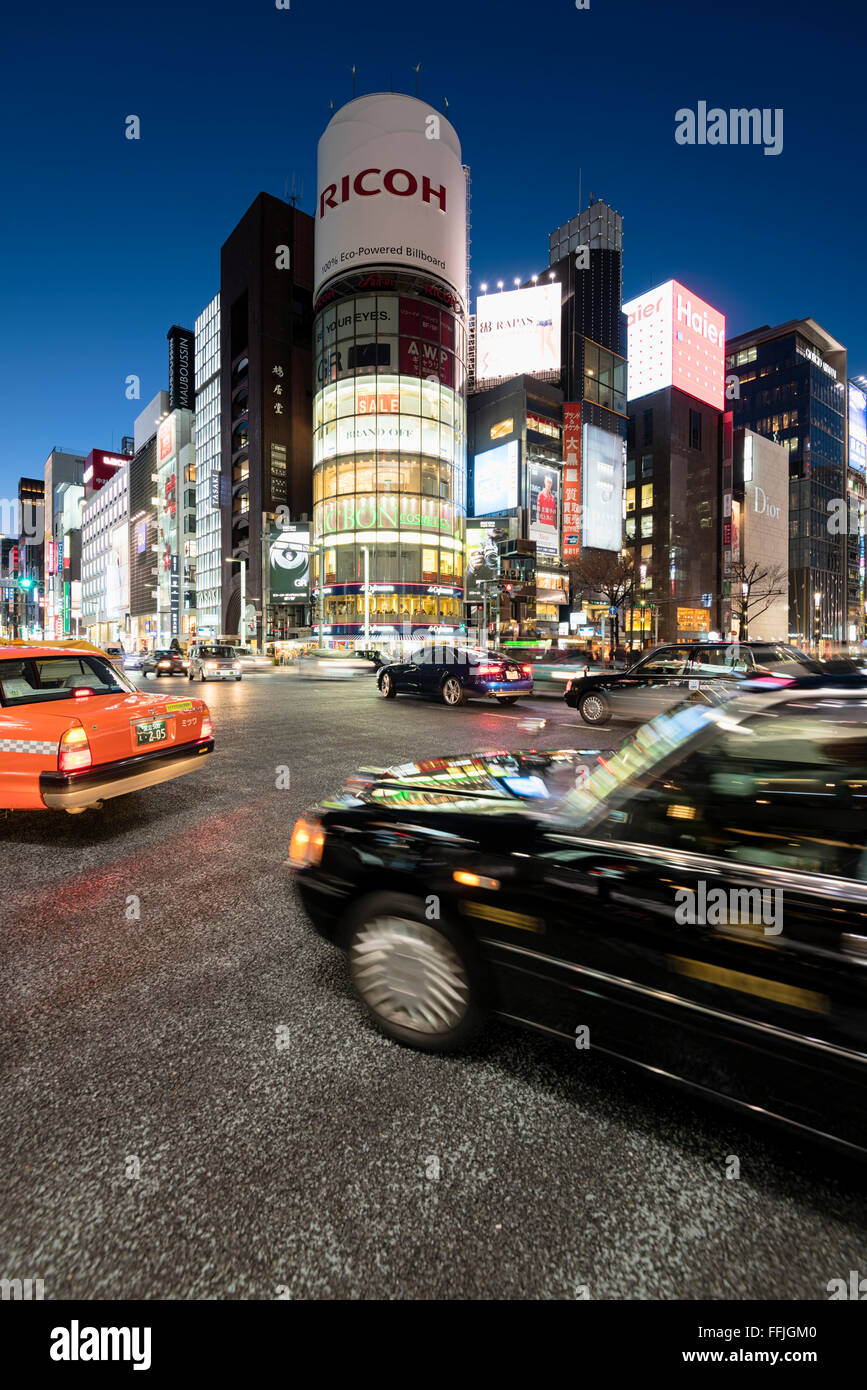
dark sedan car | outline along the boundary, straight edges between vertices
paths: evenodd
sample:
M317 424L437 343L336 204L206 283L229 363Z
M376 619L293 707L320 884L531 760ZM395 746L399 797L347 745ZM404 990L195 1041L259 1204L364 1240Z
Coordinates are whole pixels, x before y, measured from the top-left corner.
M588 1047L709 1096L867 1152L867 686L815 680L737 695L716 707L686 705L641 727L614 757L602 757L588 778L576 764L558 781L545 766L503 774L502 755L492 755L490 773L468 774L468 759L383 777L375 773L295 824L289 857L307 913L318 931L347 950L354 987L379 1025L391 1037L431 1052L460 1046L489 1012L569 1041L578 1060ZM514 780L530 776L537 796L516 796Z
M757 676L786 674L793 677L822 671L819 664L795 648L778 643L758 642L730 643L686 642L657 647L626 670L604 672L576 678L568 682L564 694L565 704L577 709L584 722L591 725L602 724L613 718L643 720L661 712L693 694L697 702L702 702L703 693L720 681L732 687Z
M532 667L518 662L506 654L489 649L476 648L450 643L431 642L422 645L410 652L405 660L384 665L377 674L378 689L384 698L394 698L399 692L438 699L450 707L461 705L469 698L492 698L503 704L513 705L521 696L533 693Z
M160 649L148 653L142 661L141 669L144 676L186 675L187 671L187 661L179 651L167 649Z

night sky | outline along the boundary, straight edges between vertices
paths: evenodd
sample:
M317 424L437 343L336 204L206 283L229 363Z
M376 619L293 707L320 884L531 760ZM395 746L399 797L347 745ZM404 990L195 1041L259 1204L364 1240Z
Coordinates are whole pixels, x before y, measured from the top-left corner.
M414 64L421 62L419 94L437 110L445 97L472 173L472 282L522 279L547 265L548 233L577 212L579 188L611 203L624 217L624 299L674 277L726 312L729 334L810 315L848 347L850 376L867 370L865 275L864 13L861 6L798 3L710 4L703 0L593 0L585 12L569 0L495 4L469 0L409 5L291 0L291 10L277 10L273 0L193 0L190 4L29 5L4 20L2 270L2 373L5 425L0 454L0 497L15 496L19 474L40 476L50 448L118 448L135 415L166 380L166 329L175 322L188 326L219 287L219 247L258 191L284 196L295 178L304 210L314 212L316 144L330 112L352 96L351 64L358 65L358 91L415 90ZM680 146L675 141L675 111L703 100L711 107L784 108L784 147L776 157L758 147ZM126 401L123 380L133 372L141 378L141 402ZM125 116L141 117L142 140L125 140Z

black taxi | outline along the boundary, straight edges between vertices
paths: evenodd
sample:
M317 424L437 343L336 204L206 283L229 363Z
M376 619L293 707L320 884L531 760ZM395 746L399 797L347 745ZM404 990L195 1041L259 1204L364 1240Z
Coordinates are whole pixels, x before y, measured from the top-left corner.
M707 1096L867 1153L867 683L816 678L750 689L712 706L683 704L638 729L616 754L519 762L504 771L502 753L371 774L296 822L288 860L310 921L319 933L346 950L355 990L380 1028L394 1039L430 1052L460 1047L490 1014L568 1041L579 1061L586 1047Z

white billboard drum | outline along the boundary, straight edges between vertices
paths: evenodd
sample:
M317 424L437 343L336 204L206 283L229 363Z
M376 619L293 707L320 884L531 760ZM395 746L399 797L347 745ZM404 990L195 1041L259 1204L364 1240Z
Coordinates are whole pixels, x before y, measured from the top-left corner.
M432 274L446 281L464 302L466 291L466 184L458 136L448 120L421 100L403 95L382 93L358 98L335 112L318 145L318 189L315 230L315 297L328 279L367 266L394 265Z

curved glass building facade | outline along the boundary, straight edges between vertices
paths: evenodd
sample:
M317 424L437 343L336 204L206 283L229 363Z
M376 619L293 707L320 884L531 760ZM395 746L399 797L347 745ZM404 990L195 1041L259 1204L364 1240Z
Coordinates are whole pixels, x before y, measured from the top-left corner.
M394 637L416 631L458 629L462 620L466 477L466 380L467 332L462 303L446 282L417 271L388 268L376 273L356 273L332 280L316 305L314 328L313 508L312 581L316 591L322 578L324 633L330 637L360 637L365 631L364 575L366 546L369 565L369 626L371 637Z

